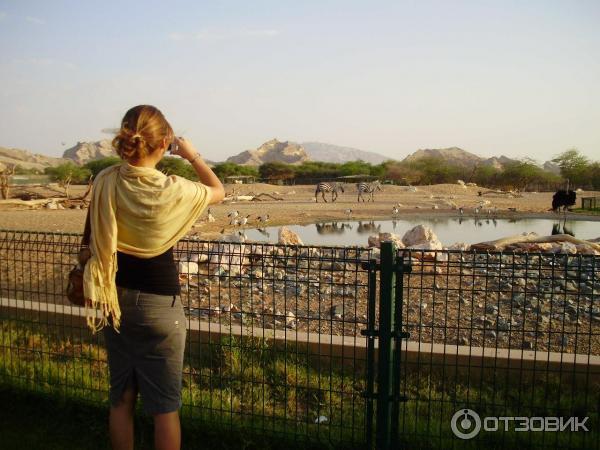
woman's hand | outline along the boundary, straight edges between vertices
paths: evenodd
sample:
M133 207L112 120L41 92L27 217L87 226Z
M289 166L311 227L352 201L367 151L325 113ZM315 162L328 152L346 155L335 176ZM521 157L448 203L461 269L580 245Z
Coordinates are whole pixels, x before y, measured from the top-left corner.
M199 153L191 142L182 137L174 137L175 146L175 150L170 154L174 155L178 155L185 159L189 160L195 157Z

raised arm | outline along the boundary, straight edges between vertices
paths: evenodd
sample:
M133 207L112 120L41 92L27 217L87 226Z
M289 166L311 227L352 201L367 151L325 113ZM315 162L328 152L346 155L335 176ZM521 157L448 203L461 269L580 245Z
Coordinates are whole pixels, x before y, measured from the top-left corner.
M178 155L188 160L196 172L201 182L209 188L210 192L210 200L209 204L213 204L221 202L225 196L225 191L222 183L206 163L190 141L183 138L175 138L177 145L173 152L170 154Z

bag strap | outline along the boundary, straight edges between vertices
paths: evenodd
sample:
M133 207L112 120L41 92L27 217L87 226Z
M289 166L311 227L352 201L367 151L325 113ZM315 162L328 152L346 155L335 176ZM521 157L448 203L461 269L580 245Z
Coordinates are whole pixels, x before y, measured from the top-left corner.
M90 207L88 206L87 214L84 228L84 232L83 237L81 243L81 248L88 247L89 247L91 230L90 215Z

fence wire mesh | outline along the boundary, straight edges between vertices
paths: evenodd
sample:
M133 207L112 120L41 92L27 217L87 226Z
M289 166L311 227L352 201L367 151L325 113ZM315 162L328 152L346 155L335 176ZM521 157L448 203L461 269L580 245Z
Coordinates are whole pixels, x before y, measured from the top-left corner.
M413 270L402 274L396 298L402 330L410 333L409 339L396 339L401 350L393 381L402 395L391 399L400 411L396 423L397 445L409 448L501 447L538 448L600 448L598 411L600 403L600 357L599 256L588 255L398 251L397 256ZM378 249L351 247L292 247L269 244L212 242L184 238L173 249L179 270L188 330L183 379L182 420L230 429L244 430L345 448L366 446L376 432L377 364L379 301ZM67 274L75 262L82 235L76 234L0 230L0 384L108 405L108 372L102 332L91 336L85 324L85 311L68 304L65 294ZM468 407L483 416L588 417L589 433L558 432L520 433L512 431L482 432L469 442L454 437L450 425L454 412Z

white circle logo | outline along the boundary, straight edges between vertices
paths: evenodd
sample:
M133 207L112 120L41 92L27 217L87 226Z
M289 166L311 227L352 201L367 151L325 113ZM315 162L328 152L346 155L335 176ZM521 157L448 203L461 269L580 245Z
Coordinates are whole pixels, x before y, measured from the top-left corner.
M478 414L474 411L470 409L461 409L454 414L451 420L451 427L453 432L458 438L466 440L474 438L479 432L481 428L481 420Z

